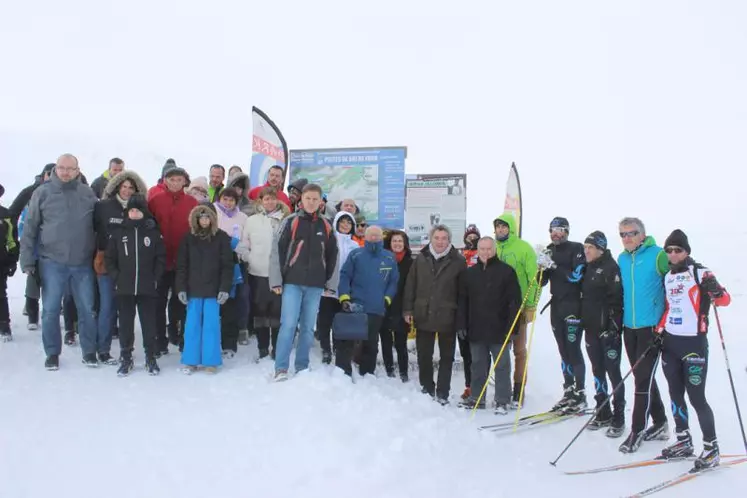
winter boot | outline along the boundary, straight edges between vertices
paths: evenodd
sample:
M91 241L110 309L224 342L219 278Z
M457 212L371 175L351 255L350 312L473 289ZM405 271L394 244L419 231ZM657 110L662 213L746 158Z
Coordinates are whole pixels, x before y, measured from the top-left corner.
M238 340L238 344L244 346L249 344L249 334L248 329L243 329L239 330Z
M120 361L120 365L117 371L117 375L120 377L124 377L128 375L133 370L134 366L132 357L128 355L129 356L123 356Z
M332 360L332 355L331 351L323 351L322 354L322 362L327 365L331 364Z
M73 330L69 330L65 332L64 339L64 344L70 346L74 346L76 343L75 331Z
M695 462L693 469L694 470L698 471L718 466L720 462L720 454L718 444L716 440L709 442L704 441L704 447L702 452Z
M405 383L409 382L409 376L408 372L401 372L400 374L400 378L403 383Z
M612 411L608 402L601 404L598 400L597 405L596 415L586 428L591 431L596 431L603 428L611 425L613 417Z
M477 409L485 409L486 405L483 399L480 403L481 404L477 404L476 400L472 398L468 398L467 400L461 400L457 405L457 407L467 409L473 409L477 406Z
M505 403L495 403L494 408L494 414L499 415L507 415L509 410L509 405Z
M287 370L283 369L278 369L280 370L276 370L274 377L274 381L277 382L287 381L289 379L288 372Z
M2 321L4 322L0 322L0 342L8 342L12 341L12 335L10 327L10 323L6 321Z
M466 400L470 398L471 394L471 389L470 387L466 387L461 397L462 400Z
M625 417L624 408L615 408L612 417L611 423L606 432L606 436L610 438L617 438L622 436L624 432L625 426Z
M676 433L677 442L663 449L660 458L665 460L686 458L692 456L694 453L694 449L692 439L689 431L687 430L682 433Z
M117 359L113 357L110 353L99 353L98 358L100 363L107 365L117 365L118 363Z
M96 354L91 353L93 354L88 354L84 355L82 359L82 363L88 367L98 367L98 361L96 355Z
M521 387L521 383L514 383L513 389L512 400L510 404L510 410L518 410L519 408L523 408L523 400L526 396L526 392L524 389L523 398L520 404L520 397L522 397Z
M551 411L561 411L569 404L571 399L573 395L573 386L569 386L564 389L564 393L562 398L552 407Z
M669 439L669 434L668 423L665 418L664 422L656 423L648 428L644 431L643 436L644 441L648 441L657 440L665 441Z
M635 453L639 448L643 440L643 432L637 432L631 431L631 432L624 442L619 446L619 451L623 453Z
M160 368L156 360L155 356L148 356L146 359L145 368L149 375L155 376L160 374Z
M59 369L59 356L57 355L50 355L46 358L45 363L45 369L51 371L55 371Z
M573 389L571 396L563 409L564 412L569 413L573 413L580 412L584 410L588 407L584 389L578 390Z

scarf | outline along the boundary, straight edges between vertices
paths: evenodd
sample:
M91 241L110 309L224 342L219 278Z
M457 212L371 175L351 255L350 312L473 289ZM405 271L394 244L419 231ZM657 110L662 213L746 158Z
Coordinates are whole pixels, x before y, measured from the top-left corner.
M222 211L227 217L232 218L239 212L238 206L236 206L232 209L230 210L224 207L221 203L217 202L213 204Z
M395 255L396 260L399 264L403 260L406 254L406 251L402 250L404 251L394 253Z
M123 209L126 209L128 202L128 200L124 200L119 194L116 194L116 199L121 205Z
M445 250L441 254L437 253L431 242L428 247L432 255L436 261L437 261L448 255L452 247L452 244L449 244Z

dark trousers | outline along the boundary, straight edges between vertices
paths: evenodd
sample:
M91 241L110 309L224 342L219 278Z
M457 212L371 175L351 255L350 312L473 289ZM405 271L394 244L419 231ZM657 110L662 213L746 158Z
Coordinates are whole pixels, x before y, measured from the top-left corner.
M26 308L28 319L28 324L39 324L39 312L40 314L39 298L26 297Z
M407 328L404 319L401 317L388 317L382 321L382 326L380 330L382 357L387 374L392 374L394 371L393 346L396 350L398 367L400 375L407 375L409 370L409 355L407 349Z
M76 323L78 320L76 305L70 288L68 288L63 297L63 314L64 328L66 332L73 331L76 329Z
M705 391L708 365L708 342L705 334L699 334L695 336L676 336L665 332L662 356L663 370L668 383L673 415L677 432L681 433L689 429L689 417L688 410L685 400L685 392L696 412L705 443L716 441L715 422L713 412L706 399Z
M581 303L577 300L560 300L556 303L553 299L551 306L551 323L561 360L561 366L564 380L563 385L564 389L573 386L578 390L584 390L586 369L582 351L583 330L580 319Z
M164 350L168 348L169 338L173 344L178 344L183 337L184 324L185 320L185 307L179 302L174 284L175 282L175 270L165 272L159 283L158 288L159 299L157 307L156 318L157 327L156 332L156 339L159 350ZM169 325L167 334L167 310ZM169 291L171 291L171 295L169 299Z
M275 351L277 344L279 330L278 326L273 327L265 326L256 326L257 322L255 318L255 331L257 335L258 343L258 348L261 352L265 350L269 351L270 345L272 345L272 350Z
M320 301L319 311L317 317L317 332L323 352L331 354L331 344L330 335L335 314L341 311L341 305L338 299L334 297L329 297L323 296Z
M458 338L458 342L461 356L463 361L464 372L465 382L465 387L470 387L472 375L471 374L472 357L471 350L471 346L469 341Z
M261 277L249 275L248 280L250 288L249 293L251 298L250 313L250 320L249 325L253 328L257 335L259 351L268 350L271 342L274 351L276 346L279 330L282 298L269 290L269 279L266 277Z
M0 322L6 323L10 323L10 316L8 299L7 292L7 276L0 276Z
M224 304L220 306L221 347L224 351L229 350L237 352L238 348L238 310L239 304L235 298L229 298Z
M595 400L599 406L605 401L609 393L610 387L615 388L622 382L621 366L622 348L622 338L620 334L608 331L600 331L587 328L585 337L587 352L590 361L595 383ZM623 385L616 392L613 398L613 406L615 411L623 411L625 407L625 389ZM612 386L607 383L608 378Z
M374 374L376 367L376 360L378 353L378 346L379 332L384 317L379 315L372 314L368 314L368 340L362 341L362 348L359 366L359 372L361 376L368 374ZM341 369L348 375L352 375L352 358L355 341L345 340L335 340L335 348L336 352L335 363L337 367Z
M154 356L157 352L156 337L156 311L159 297L151 296L118 295L116 300L119 314L119 339L122 357L131 357L134 347L134 329L136 309L140 322L145 353L146 357Z
M440 399L448 399L450 391L452 371L456 344L456 335L454 331L438 333L438 340L440 357L437 382L434 384L433 373L433 357L436 338L436 332L426 331L418 329L416 333L416 342L420 383L424 390Z
M647 420L650 415L655 425L666 421L666 413L655 378L655 374L659 359L659 351L652 348L633 373L635 388L633 414L631 428L633 432L639 432L645 429ZM653 327L634 329L624 327L623 332L624 345L631 365L636 362L653 342L654 335Z

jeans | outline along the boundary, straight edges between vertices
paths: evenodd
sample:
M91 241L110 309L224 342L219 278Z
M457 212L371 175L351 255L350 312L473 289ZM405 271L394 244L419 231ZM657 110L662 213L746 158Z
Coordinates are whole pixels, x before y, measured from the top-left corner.
M117 315L115 302L114 283L113 279L108 275L98 275L98 283L100 302L97 324L97 338L96 342L99 354L110 353L113 331L116 325L116 319Z
M308 368L309 360L309 352L314 340L314 329L323 289L319 287L313 287L288 284L283 286L281 314L281 323L278 338L275 363L275 370L288 370L290 361L290 355L296 330L298 326L300 330L295 359L295 368L297 372Z
M42 329L43 346L47 355L57 355L61 354L60 311L63 296L69 284L77 308L79 338L82 354L87 355L96 353L96 316L93 310L94 304L94 271L90 264L75 266L62 264L43 258L39 261L42 280L42 302L43 306Z

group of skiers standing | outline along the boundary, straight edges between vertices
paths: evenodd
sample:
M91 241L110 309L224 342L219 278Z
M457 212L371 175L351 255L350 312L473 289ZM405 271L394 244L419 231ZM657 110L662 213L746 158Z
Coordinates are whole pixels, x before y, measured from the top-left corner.
M158 374L157 358L168 353L169 342L179 347L185 374L201 368L211 373L248 341L248 329L256 331L260 358L273 357L276 381L288 379L291 348L296 337L295 372L306 370L316 329L326 363L334 363L350 376L354 358L362 375L375 373L379 339L387 375L408 381L407 332L415 330L421 391L448 405L455 349L458 341L465 366L465 390L460 405L466 408L486 408L480 395L495 361L494 410L501 415L518 407L526 377L528 324L534 321L542 287L550 283L550 319L560 355L564 394L552 410L567 412L587 409L582 333L595 380L596 416L589 429L607 428L608 437L621 437L625 424L621 363L623 343L633 369L635 392L631 431L619 451L636 452L642 441L668 438L667 417L653 374L662 356L677 430L677 443L662 452L670 458L694 454L683 393L687 392L703 430L704 450L697 462L702 466L718 465L718 449L712 412L705 397L709 305L729 305L729 296L707 269L692 260L687 236L675 229L661 249L637 217L620 221L620 234L625 250L615 262L602 232L592 232L583 244L569 241L569 222L564 218L553 218L549 228L551 244L538 252L517 236L513 215L505 213L494 220L494 237L483 237L473 224L464 233L464 250L454 248L451 231L444 224L431 227L429 243L413 258L406 232L368 225L351 198L329 206L321 187L301 179L282 192L286 172L279 165L270 169L267 183L251 189L248 176L234 165L224 186L225 168L213 164L208 178L193 179L171 159L165 163L159 183L148 190L141 178L116 157L89 189L74 156L65 153L7 208L0 208L3 247L0 253L0 336L11 339L6 284L18 264L27 276L26 309L31 329L38 323L39 287L43 304L42 329L46 369L57 370L61 351L60 311L65 298L74 304L84 364L118 364L120 376L133 370L134 320L137 309L143 334L146 371ZM341 312L366 313L367 329L357 342L333 328L335 316ZM114 332L118 332L122 357L113 359L109 350ZM438 376L434 381L433 357L436 341L439 346ZM67 329L65 343L74 342L75 332ZM610 405L608 380L616 389ZM512 380L510 349L516 361ZM397 352L397 373L392 348ZM649 414L654 423L646 429Z

